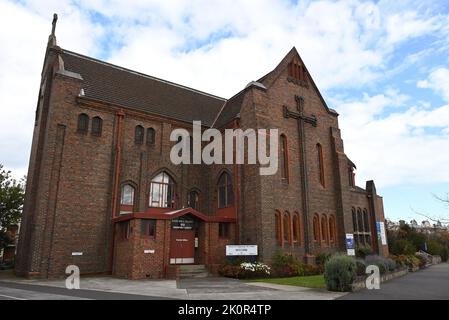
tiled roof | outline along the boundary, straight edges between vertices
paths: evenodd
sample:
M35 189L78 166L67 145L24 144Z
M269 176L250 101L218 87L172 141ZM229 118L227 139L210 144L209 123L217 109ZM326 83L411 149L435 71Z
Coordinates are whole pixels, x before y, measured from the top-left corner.
M149 113L168 117L183 121L191 122L195 120L201 120L204 125L211 126L226 100L222 98L186 87L97 60L62 49L62 58L66 70L80 74L84 80L83 83L84 95L89 98L97 99L108 103L120 105Z

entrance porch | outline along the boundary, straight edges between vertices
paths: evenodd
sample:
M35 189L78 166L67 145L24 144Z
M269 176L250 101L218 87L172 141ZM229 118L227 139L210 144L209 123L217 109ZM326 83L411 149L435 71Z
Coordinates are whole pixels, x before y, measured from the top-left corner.
M114 219L113 275L120 277L132 279L155 278L178 278L180 265L204 265L213 274L217 273L219 265L225 261L225 249L227 244L235 244L235 219L212 216L207 216L191 208L187 208L163 213L159 212L134 213L124 215Z

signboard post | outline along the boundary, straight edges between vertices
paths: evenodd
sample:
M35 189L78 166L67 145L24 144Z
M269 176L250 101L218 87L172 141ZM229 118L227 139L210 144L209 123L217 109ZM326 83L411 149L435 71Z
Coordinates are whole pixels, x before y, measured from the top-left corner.
M377 232L377 234L379 242L381 242L382 245L387 245L387 241L386 236L385 226L384 222L376 222Z
M346 242L347 254L350 256L355 256L355 250L354 235L352 234L346 234Z

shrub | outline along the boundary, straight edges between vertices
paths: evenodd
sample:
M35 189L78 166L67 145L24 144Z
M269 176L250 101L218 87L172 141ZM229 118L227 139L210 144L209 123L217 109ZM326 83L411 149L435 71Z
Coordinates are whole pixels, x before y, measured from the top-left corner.
M289 254L285 254L281 253L282 254L276 255L272 264L273 272L276 276L282 277L286 277L297 276L302 269L302 265L293 255Z
M325 266L305 264L307 265L304 265L304 274L302 275L307 276L318 275L323 274L324 270L324 267Z
M393 257L395 262L399 265L405 267L410 268L419 267L419 263L420 263L419 259L413 255L398 255L400 256Z
M356 265L356 270L357 276L362 276L366 274L366 264L364 260L359 258L358 257L355 261Z
M390 272L397 270L397 266L396 262L391 259L383 257L376 255L370 255L365 258L366 265L375 265L379 267L379 270L381 274L383 274L389 271Z
M321 252L322 253L318 253L315 258L315 261L317 265L322 266L324 267L325 263L330 259L332 255L331 253Z
M443 262L446 262L448 259L449 254L449 250L447 246L443 244L436 240L431 240L427 242L428 249L428 253L432 255L437 255L441 256Z
M357 258L361 258L363 259L367 256L372 254L372 250L370 246L358 246L356 250L356 256Z
M392 253L395 255L413 255L417 250L417 249L413 244L413 243L409 241L404 239L400 239L395 241L392 246Z
M418 258L419 262L418 266L421 268L424 268L425 267L428 262L429 264L429 262L426 256L422 254L418 253L417 254L416 252L415 257Z
M253 278L266 277L270 275L271 271L270 267L264 264L256 262L250 263L252 262L244 262L238 265L232 264L227 264L222 266L219 270L220 275L227 277L240 279L249 278Z
M327 289L331 291L342 291L340 292L350 291L352 288L352 284L356 277L356 263L354 259L350 257L342 255L337 255L332 257L326 262L325 267L325 271L324 275L326 283Z

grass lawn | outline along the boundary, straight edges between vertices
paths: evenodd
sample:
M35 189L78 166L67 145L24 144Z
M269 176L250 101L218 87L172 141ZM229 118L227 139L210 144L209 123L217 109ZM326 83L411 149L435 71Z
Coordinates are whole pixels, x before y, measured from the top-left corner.
M313 288L326 288L324 277L324 275L317 275L313 276L298 276L294 277L276 278L272 278L256 279L251 281L258 282L263 282L284 285L288 285L304 287Z

